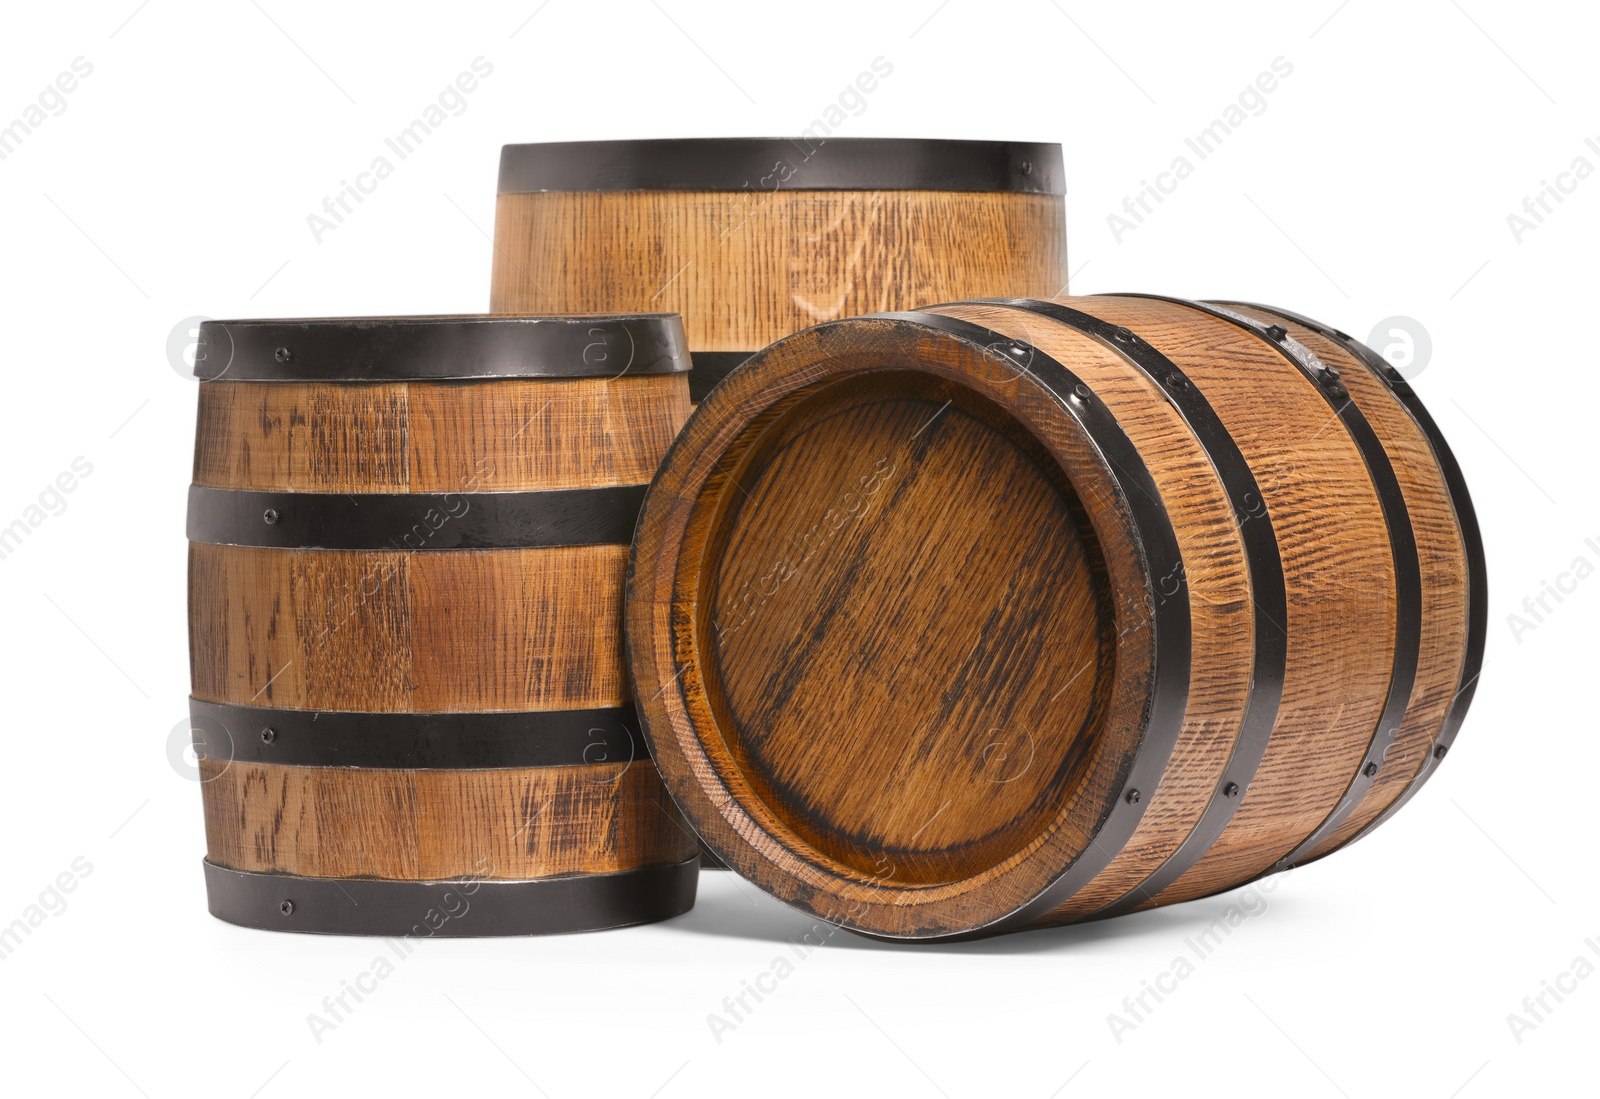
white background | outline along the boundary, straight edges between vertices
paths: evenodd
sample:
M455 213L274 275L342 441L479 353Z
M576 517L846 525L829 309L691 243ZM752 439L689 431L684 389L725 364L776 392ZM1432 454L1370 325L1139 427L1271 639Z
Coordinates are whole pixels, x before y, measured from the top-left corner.
M309 1096L335 1093L616 1095L863 1094L1027 1096L1167 1093L1478 1097L1565 1087L1593 1095L1600 975L1585 980L1518 1042L1507 1019L1600 939L1595 833L1597 578L1585 578L1531 630L1514 631L1507 617L1581 558L1600 566L1600 512L1593 480L1597 355L1592 320L1600 176L1586 179L1520 241L1506 218L1581 155L1600 169L1599 19L1590 5L1451 0L1177 4L910 2L389 4L358 8L295 0L9 5L0 46L0 123L17 116L79 56L94 70L0 165L0 283L4 304L0 527L19 517L80 456L93 471L0 567L4 728L0 794L0 925L20 917L76 858L93 868L0 967L0 1089L12 1094ZM199 787L167 758L168 733L187 715L184 510L196 391L169 366L165 342L182 318L478 311L486 308L498 147L526 140L791 133L805 127L880 55L894 70L839 134L1056 140L1065 144L1074 289L1242 297L1283 304L1364 337L1381 317L1409 315L1430 332L1434 356L1415 384L1460 456L1483 522L1494 598L1482 685L1453 755L1407 810L1369 840L1282 880L1254 914L1120 1042L1106 1022L1240 894L1108 922L952 947L889 947L836 933L719 1043L706 1017L769 967L810 924L730 875L707 876L693 913L654 928L552 939L426 942L319 1044L306 1017L372 963L378 943L246 932L206 915ZM347 221L317 243L305 219L480 55L494 73ZM1280 56L1294 72L1146 221L1117 241L1106 219Z

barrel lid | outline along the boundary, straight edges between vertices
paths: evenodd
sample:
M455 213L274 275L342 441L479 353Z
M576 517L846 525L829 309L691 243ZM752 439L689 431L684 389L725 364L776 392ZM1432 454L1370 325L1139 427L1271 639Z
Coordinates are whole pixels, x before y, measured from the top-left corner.
M596 378L683 373L691 369L685 336L677 313L555 316L549 315L458 315L277 319L210 320L200 324L194 374L201 381L363 382L482 380L501 378Z
M555 142L503 146L498 189L500 194L559 191L698 190L714 191L831 190L912 190L1064 194L1065 186L1061 146L1055 143L907 138L822 138L801 136L785 138L704 138Z
M1054 908L1105 867L1133 833L1177 741L1188 697L1190 627L1188 598L1158 598L1157 577L1182 577L1182 557L1171 521L1144 460L1111 411L1068 366L1020 337L931 310L853 318L806 329L757 352L707 395L660 465L635 531L624 601L628 658L640 717L666 787L705 845L731 869L786 902L849 929L889 939L956 938L1022 926Z

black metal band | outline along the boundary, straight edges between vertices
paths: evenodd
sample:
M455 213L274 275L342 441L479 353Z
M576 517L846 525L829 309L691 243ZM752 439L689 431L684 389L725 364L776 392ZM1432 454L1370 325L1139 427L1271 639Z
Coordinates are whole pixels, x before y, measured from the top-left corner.
M1384 764L1389 745L1398 734L1409 703L1420 655L1422 599L1420 567L1415 537L1401 487L1383 444L1343 385L1338 371L1321 362L1310 350L1292 339L1281 326L1270 326L1216 304L1150 295L1118 295L1166 301L1221 319L1254 335L1280 354L1308 378L1343 425L1362 458L1379 501L1388 534L1395 577L1395 622L1394 653L1389 687L1365 755L1353 773L1339 802L1315 829L1265 873L1287 870L1303 861L1350 816Z
M912 190L1064 194L1065 186L1061 147L1054 143L925 139L800 137L786 138L716 138L562 142L505 145L501 152L498 194L638 190L747 191L810 190Z
M1183 419L1208 456L1230 502L1244 551L1251 587L1254 641L1251 685L1234 746L1207 807L1181 845L1140 884L1096 913L1097 917L1122 914L1150 900L1176 881L1210 850L1234 816L1266 751L1281 702L1287 659L1287 601L1281 556L1275 532L1253 472L1228 430L1198 388L1174 362L1129 329L1054 302L1019 299L991 299L992 304L1025 310L1096 338L1146 375Z
M213 703L190 698L191 736L197 756L230 761L321 767L395 768L412 770L529 768L623 763L650 759L649 746L639 731L639 719L633 706L580 710L458 713L389 713L295 710Z
M1139 451L1123 431L1113 414L1082 380L1061 363L1036 348L979 325L936 313L900 312L872 316L907 321L933 328L985 347L1052 393L1104 458L1131 521L1152 589L1145 622L1118 622L1120 632L1147 627L1152 631L1154 664L1140 745L1125 764L1122 792L1082 854L1030 902L978 930L947 937L942 941L982 937L1023 926L1054 908L1081 889L1104 869L1132 836L1167 767L1181 730L1189 694L1192 648L1188 586L1177 537L1159 491ZM1173 578L1171 591L1160 591L1163 578Z
M1463 542L1468 578L1468 624L1465 651L1457 687L1440 728L1417 773L1395 801L1345 843L1353 843L1380 826L1402 808L1429 779L1452 746L1474 696L1483 661L1488 619L1488 591L1486 557L1481 533L1464 475L1441 430L1407 381L1380 354L1345 333L1298 314L1280 308L1244 303L1303 326L1338 344L1375 374L1391 391L1429 441L1444 480Z
M504 378L543 379L611 378L686 372L690 368L681 320L675 313L583 316L448 316L206 321L200 326L195 356L195 376L201 380L291 382L477 381Z
M255 929L306 933L441 938L550 934L600 930L660 921L682 914L692 908L698 883L698 858L605 874L581 874L533 880L468 879L451 881L408 881L355 878L317 878L240 871L204 862L210 914L227 922ZM403 944L391 944L403 959Z
M540 491L425 494L319 493L267 492L190 486L186 535L193 542L254 547L418 551L539 547L630 543L646 489L646 484Z
M690 402L698 403L704 400L712 388L755 352L701 352L692 352L693 367L689 377Z

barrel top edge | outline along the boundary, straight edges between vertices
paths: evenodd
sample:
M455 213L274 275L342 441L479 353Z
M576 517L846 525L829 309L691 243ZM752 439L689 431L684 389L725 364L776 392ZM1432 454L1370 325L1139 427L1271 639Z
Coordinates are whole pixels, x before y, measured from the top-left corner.
M691 365L681 318L675 313L608 313L570 315L508 314L205 320L199 326L194 375L201 381L437 381L506 378L615 378L627 375L687 373Z
M983 140L861 137L799 137L741 137L553 142L505 145L502 149L498 190L501 195L544 192L691 190L722 191L839 190L915 190L1060 195L1066 193L1062 153L1059 143Z

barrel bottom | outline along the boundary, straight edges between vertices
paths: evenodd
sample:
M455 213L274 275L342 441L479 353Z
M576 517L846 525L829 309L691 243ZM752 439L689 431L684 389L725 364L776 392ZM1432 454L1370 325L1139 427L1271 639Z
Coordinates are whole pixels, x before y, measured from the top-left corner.
M603 930L662 921L686 913L694 904L698 880L699 858L691 857L680 862L645 866L611 873L570 875L532 880L465 879L437 881L324 878L234 870L206 860L204 865L210 913L223 921L254 929L316 934L430 937L474 937L556 934Z

